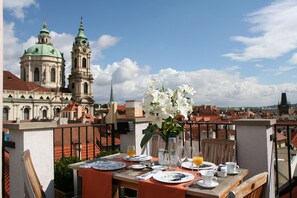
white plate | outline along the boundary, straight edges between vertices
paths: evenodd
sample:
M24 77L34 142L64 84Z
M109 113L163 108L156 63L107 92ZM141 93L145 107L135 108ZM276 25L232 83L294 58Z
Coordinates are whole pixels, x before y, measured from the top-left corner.
M205 188L214 188L219 185L219 183L215 181L214 180L210 186L205 185L203 181L204 180L200 180L198 181L197 182L197 183L200 187Z
M186 172L178 171L166 171L158 173L154 175L153 174L153 178L158 181L166 183L181 183L193 180L194 179L194 175L190 173Z
M158 170L165 170L169 167L161 165L160 165L155 165L151 167L151 168L155 170L155 169Z
M188 162L184 162L180 165L184 168L197 170L198 168L195 164L192 164L192 161L186 161ZM210 162L205 161L201 164L203 165L207 165L207 167L203 167L199 168L199 170L207 170L216 168L216 165L215 164Z
M129 161L137 162L146 161L152 159L152 156L146 155L137 155L133 157L129 157L128 155L124 157L124 160Z
M141 170L145 168L147 166L140 164L136 164L129 166L133 169L137 170Z
M122 162L108 161L97 161L93 163L92 162L91 167L97 170L115 170L120 169L126 167L126 164Z
M233 172L227 172L228 175L236 175L240 173L240 170L236 170Z

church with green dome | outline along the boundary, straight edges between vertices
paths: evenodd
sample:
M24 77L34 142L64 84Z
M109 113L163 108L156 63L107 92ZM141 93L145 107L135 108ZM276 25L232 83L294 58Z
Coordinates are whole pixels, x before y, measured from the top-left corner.
M94 79L90 67L91 52L88 39L84 33L83 21L81 20L78 32L73 43L71 54L71 73L68 79L68 87L66 87L65 66L65 60L63 54L52 44L50 34L47 28L46 22L44 22L43 27L40 31L38 37L36 44L26 49L20 59L20 78L8 71L3 71L3 120L14 120L18 119L22 120L43 119L66 118L70 120L79 120L82 116L87 115L93 116L94 109L93 86Z

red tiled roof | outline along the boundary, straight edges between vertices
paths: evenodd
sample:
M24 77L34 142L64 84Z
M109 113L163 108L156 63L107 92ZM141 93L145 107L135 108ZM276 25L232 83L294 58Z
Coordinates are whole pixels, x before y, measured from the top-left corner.
M117 108L117 110L122 111L126 110L126 106L124 105L118 105Z
M77 107L79 104L77 103L70 103L72 104L68 104L62 111L76 111Z
M94 117L91 115L87 113L84 114L77 120L82 121L83 118L86 118L90 120L90 121L94 121Z
M19 90L28 91L47 92L52 92L51 90L38 85L32 82L27 82L19 78L10 72L8 71L3 71L3 89L6 90Z

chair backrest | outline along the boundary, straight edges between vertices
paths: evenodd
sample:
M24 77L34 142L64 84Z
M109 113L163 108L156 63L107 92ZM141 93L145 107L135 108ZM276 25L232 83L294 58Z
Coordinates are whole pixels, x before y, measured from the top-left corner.
M25 150L23 153L21 160L22 163L21 163L24 180L25 186L30 197L31 198L42 198L46 197L39 180L34 168L31 158L30 152L29 150Z
M250 178L239 185L229 192L228 197L229 198L260 198L262 194L263 188L267 182L268 174L267 172L263 172L261 173L256 175Z
M204 161L208 161L217 164L225 163L229 161L234 161L235 159L235 146L236 144L235 140L219 139L211 139L207 138L201 140L201 146L202 146L201 150L204 160Z

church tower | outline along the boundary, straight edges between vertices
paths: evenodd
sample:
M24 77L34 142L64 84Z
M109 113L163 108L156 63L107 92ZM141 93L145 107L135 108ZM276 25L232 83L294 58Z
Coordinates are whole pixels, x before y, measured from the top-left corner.
M71 53L72 57L71 73L69 76L69 90L72 92L74 101L79 103L87 109L89 114L93 115L94 102L93 95L93 83L94 79L91 70L90 65L91 51L89 45L88 38L85 36L84 31L83 22L81 18L79 30L77 35L73 44L72 51Z
M290 107L289 102L288 104L286 93L282 93L281 98L281 102L282 103L278 104L278 108L279 114L280 116L285 115L290 113L289 111Z

